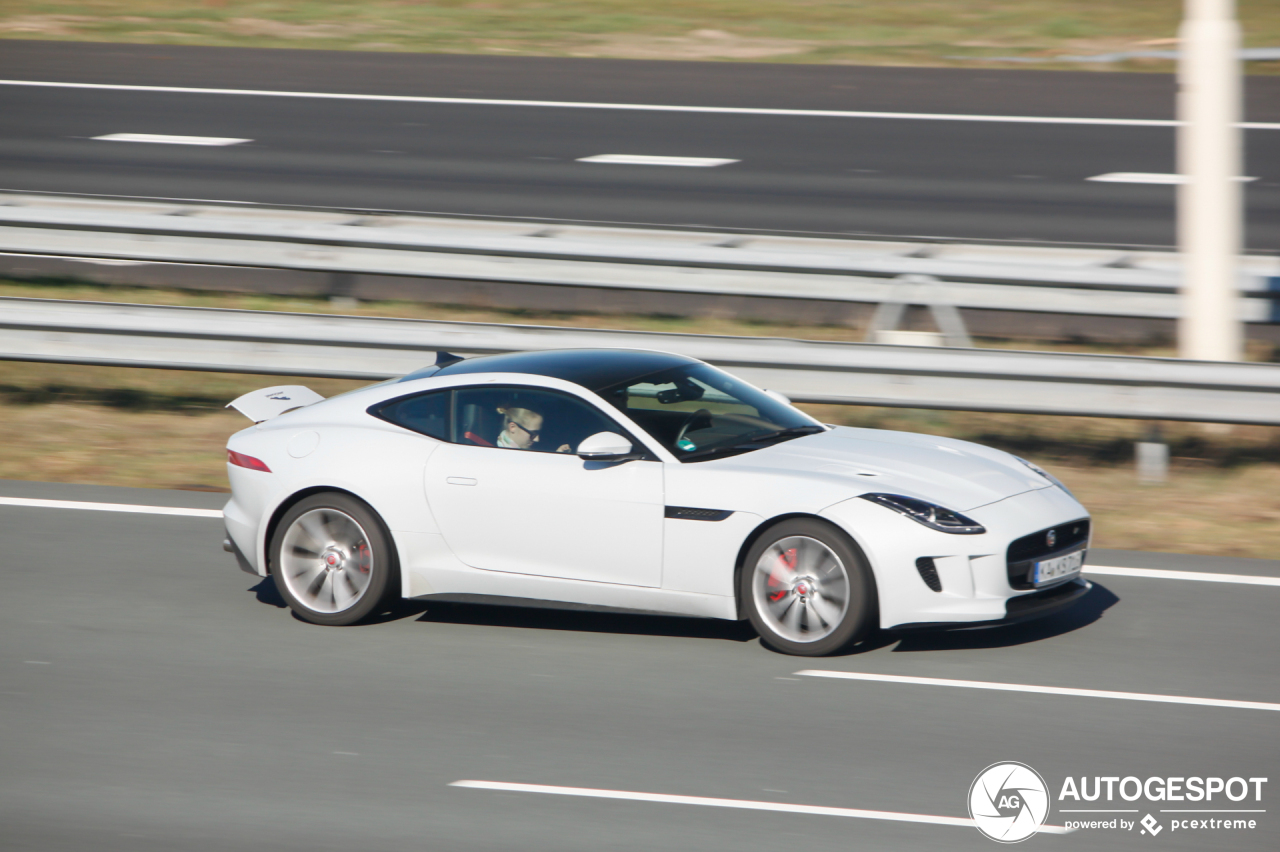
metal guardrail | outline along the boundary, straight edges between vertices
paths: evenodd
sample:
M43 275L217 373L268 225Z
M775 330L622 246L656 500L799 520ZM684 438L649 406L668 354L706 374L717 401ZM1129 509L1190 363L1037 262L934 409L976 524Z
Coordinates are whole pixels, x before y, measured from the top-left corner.
M955 349L779 339L507 325L8 298L0 299L0 359L364 379L374 380L401 375L432 361L436 350L475 354L535 349L620 347L660 349L689 355L726 368L760 386L775 389L801 402L1272 425L1280 425L1280 364L1195 362L1174 359L977 349Z
M328 212L22 196L0 195L0 251L47 256L178 263L697 294L866 303L905 302L967 308L1143 318L1176 319L1180 314L1177 257L1167 253L996 246L925 245L900 242L721 235L580 226L550 227L516 223L406 216L376 217ZM1240 319L1257 323L1280 322L1280 259L1271 257L1245 258Z

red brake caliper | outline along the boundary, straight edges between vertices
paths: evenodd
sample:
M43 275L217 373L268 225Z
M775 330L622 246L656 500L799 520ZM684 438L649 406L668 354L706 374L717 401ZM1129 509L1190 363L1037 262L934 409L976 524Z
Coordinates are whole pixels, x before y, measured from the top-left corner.
M797 553L797 548L790 548L779 555L777 566L771 571L766 586L771 589L779 589L768 595L769 600L775 602L780 600L788 594L790 588L777 588L783 585L783 579L778 569L785 567L792 575L796 569Z

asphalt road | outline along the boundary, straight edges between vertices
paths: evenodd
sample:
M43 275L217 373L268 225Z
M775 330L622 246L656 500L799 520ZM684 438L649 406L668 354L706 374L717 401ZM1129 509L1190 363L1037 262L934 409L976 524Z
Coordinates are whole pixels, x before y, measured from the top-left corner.
M1272 805L1280 778L1280 714L1271 711L797 677L809 668L1277 702L1278 587L1104 576L1075 610L1033 626L875 642L849 656L809 661L770 653L741 625L698 620L412 603L377 624L352 628L316 628L291 617L271 587L239 572L220 546L219 520L0 505L0 822L5 852L76 850L521 850L988 850L996 847L969 827L457 788L450 782L472 779L965 817L969 784L989 763L1016 759L1038 769L1055 793L1066 776L1267 776L1254 831L1081 832L1030 839L1027 849L1280 849L1280 824ZM3 482L0 496L218 508L222 495ZM1097 552L1091 562L1280 577L1280 562Z
M727 229L1168 246L1174 242L1174 187L1086 181L1102 173L1174 171L1174 132L1172 128L615 110L484 104L447 104L88 89L37 89L0 85L0 189L178 198ZM1174 82L1167 75L654 62L383 54L5 41L0 43L0 78L98 84L689 106L945 113L976 115L1165 119L1173 117ZM1280 248L1280 129L1246 132L1248 188L1247 245L1254 250ZM737 159L713 169L579 163L600 153ZM1248 78L1246 118L1257 122L1280 121L1280 77ZM112 132L242 138L250 141L222 148L95 141Z

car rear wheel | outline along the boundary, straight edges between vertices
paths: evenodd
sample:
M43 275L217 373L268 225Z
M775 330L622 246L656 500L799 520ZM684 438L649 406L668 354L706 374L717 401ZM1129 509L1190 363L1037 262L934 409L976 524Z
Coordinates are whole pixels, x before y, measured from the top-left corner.
M275 530L270 549L273 574L277 589L297 615L309 622L326 625L350 625L365 619L389 597L398 591L398 569L393 548L379 518L367 505L345 494L326 492L304 498L286 512Z
M871 572L858 548L839 530L819 520L798 519L782 522L766 531L749 549L742 570L739 592L746 614L766 645L784 653L806 656L819 656L834 653L862 639L874 626L877 594Z

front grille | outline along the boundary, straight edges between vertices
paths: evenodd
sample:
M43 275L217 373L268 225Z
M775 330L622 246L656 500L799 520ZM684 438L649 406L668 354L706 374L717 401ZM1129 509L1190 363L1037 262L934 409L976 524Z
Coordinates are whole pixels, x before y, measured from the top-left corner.
M922 579L929 588L935 592L942 592L942 587L934 559L929 557L921 557L916 560L916 567Z
M1040 531L1015 540L1007 549L1007 568L1010 586L1015 589L1025 589L1034 587L1029 578L1031 564L1039 560L1078 549L1089 541L1090 520L1082 519ZM1054 544L1049 544L1050 533L1053 533Z
M1034 533L1016 540L1008 548L1007 558L1010 563L1034 560L1055 552L1068 549L1075 545L1087 542L1089 536L1090 522L1087 518ZM1055 535L1055 542L1051 547L1048 543L1048 535L1051 530Z

